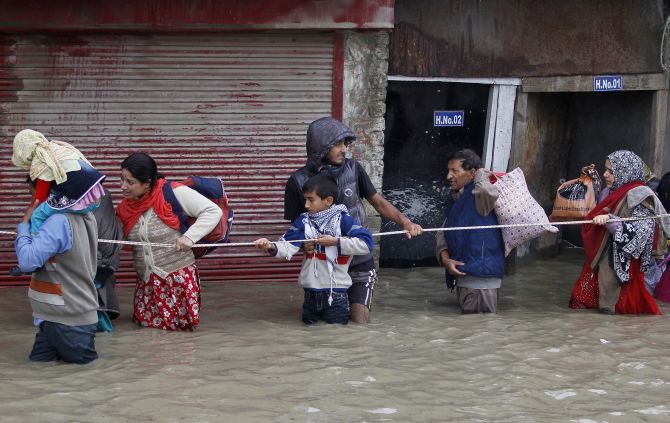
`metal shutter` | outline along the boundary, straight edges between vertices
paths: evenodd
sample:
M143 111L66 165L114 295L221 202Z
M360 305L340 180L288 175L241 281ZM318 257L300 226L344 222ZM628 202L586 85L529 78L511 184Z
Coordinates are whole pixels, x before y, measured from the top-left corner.
M42 132L49 138L67 141L78 147L94 165L108 176L105 186L112 191L116 205L120 200L119 188L120 162L132 151L146 151L157 160L160 172L170 179L181 179L189 175L220 176L224 179L236 216L231 242L242 242L265 236L274 239L288 228L282 217L284 184L291 172L305 163L305 133L309 121L331 113L333 78L333 35L328 33L282 33L165 35L21 35L0 37L2 64L0 68L0 158L0 229L13 231L29 201L24 181L25 173L11 165L13 135L27 127ZM204 282L234 280L261 281L296 281L297 263L265 257L252 248L221 248L198 262ZM7 269L15 264L12 237L2 236L0 240L0 284L25 283L27 279L7 276ZM118 274L121 281L135 281L129 253L124 253L122 267Z

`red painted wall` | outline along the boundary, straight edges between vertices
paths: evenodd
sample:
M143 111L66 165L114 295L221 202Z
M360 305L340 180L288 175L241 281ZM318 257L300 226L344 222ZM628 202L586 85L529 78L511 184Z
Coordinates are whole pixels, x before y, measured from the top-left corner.
M93 30L170 32L177 31L222 31L282 29L393 29L393 12L395 0L338 0L334 1L312 0L191 0L49 0L4 0L1 7L0 32L45 31L89 31Z

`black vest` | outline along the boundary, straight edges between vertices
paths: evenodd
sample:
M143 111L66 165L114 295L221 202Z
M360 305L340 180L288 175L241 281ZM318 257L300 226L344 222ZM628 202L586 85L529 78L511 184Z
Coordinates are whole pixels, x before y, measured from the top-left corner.
M346 159L342 165L337 167L329 165L324 165L318 172L328 172L336 179L338 187L338 197L335 202L346 206L350 215L356 219L361 225L367 228L367 218L364 206L359 195L358 184L358 178L356 162L350 159ZM298 188L298 192L302 192L302 187L307 180L316 174L309 167L308 165L296 171L294 175Z

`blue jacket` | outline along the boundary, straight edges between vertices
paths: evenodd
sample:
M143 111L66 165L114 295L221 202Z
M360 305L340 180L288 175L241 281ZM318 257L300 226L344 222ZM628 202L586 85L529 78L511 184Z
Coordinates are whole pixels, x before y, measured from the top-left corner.
M504 250L501 229L479 229L475 230L444 231L444 233L450 258L466 263L456 268L470 276L492 278L502 278L504 271ZM473 194L474 182L470 182L464 188L460 196L455 200L450 200L447 205L446 216L446 227L486 226L499 224L493 211L482 217L477 211L475 205L475 198Z
M369 230L360 226L353 217L346 213L341 213L337 236L339 236L337 246L327 247L316 245L314 253L305 255L299 278L301 286L308 289L348 289L353 282L347 272L354 256L372 253L374 246L372 236ZM318 235L318 230L309 223L308 214L303 212L294 222L290 228L279 241L290 241L275 243L276 255L282 258L289 259L298 252L302 243L295 241L303 239L309 239Z

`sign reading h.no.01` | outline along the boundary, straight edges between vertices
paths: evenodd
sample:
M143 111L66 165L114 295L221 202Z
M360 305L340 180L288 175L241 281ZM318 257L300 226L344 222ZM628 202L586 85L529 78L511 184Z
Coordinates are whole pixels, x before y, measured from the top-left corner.
M599 76L594 76L594 91L618 91L623 90L623 76L607 75L601 75Z

